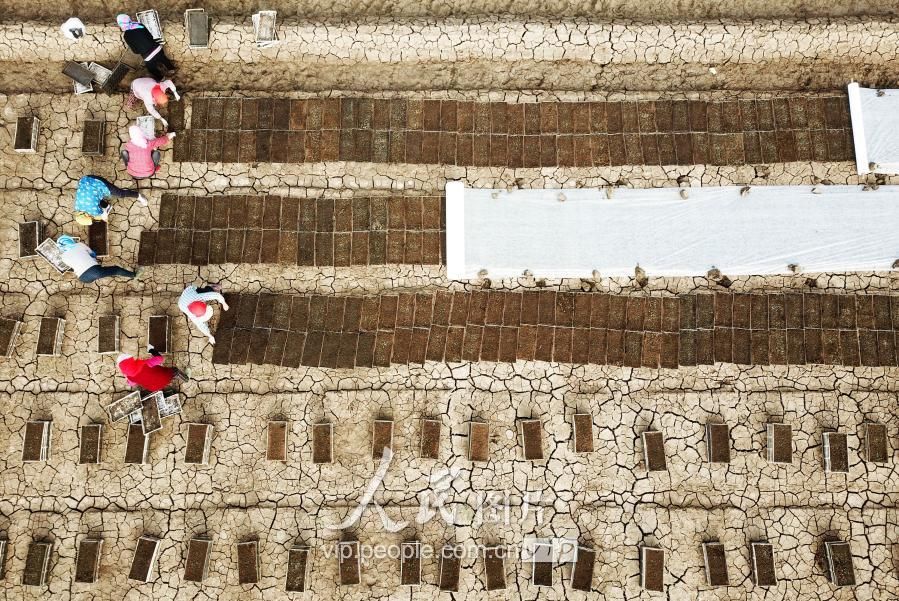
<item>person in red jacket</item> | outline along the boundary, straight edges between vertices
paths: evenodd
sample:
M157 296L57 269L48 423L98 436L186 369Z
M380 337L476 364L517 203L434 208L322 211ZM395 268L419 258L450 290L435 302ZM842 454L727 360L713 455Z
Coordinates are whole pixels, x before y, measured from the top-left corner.
M176 378L186 382L190 379L185 373L176 368L161 366L165 358L151 346L149 350L152 356L147 359L139 359L127 354L120 354L117 359L117 365L119 369L126 378L128 385L137 386L150 392L155 392L163 390Z

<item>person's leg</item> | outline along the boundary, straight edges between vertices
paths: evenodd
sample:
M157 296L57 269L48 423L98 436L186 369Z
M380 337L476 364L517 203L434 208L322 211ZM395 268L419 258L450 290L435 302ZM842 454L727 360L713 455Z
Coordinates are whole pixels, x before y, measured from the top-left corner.
M186 373L177 368L174 368L175 372L175 377L183 381L184 382L188 382L190 378L189 377Z
M97 179L103 182L108 188L111 196L118 198L137 198L140 193L136 190L128 190L120 188L111 182L100 176L93 176Z
M164 49L157 54L156 58L162 66L171 71L175 71L176 67L166 55Z
M94 265L87 270L78 278L83 282L90 283L103 278L112 277L125 277L131 279L135 277L136 273L117 266L106 266Z
M78 277L81 282L86 283L91 283L102 277L102 273L101 269L99 265L96 265L89 268Z
M155 81L160 82L166 77L163 69L163 65L160 64L159 59L160 55L162 55L162 50L158 54L148 61L144 63L150 75Z

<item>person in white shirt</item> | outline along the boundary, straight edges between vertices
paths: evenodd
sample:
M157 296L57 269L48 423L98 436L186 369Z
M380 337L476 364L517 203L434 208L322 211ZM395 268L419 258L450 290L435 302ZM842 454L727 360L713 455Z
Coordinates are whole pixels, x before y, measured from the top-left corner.
M62 261L71 268L80 281L90 283L102 278L119 276L133 279L138 274L118 266L101 266L96 258L96 253L85 244L77 241L69 235L61 235L57 241L61 254Z
M157 106L166 106L169 100L166 91L169 90L174 94L176 100L180 100L180 96L177 91L174 83L170 80L165 80L159 83L150 77L136 78L131 85L131 93L138 99L144 103L148 113L157 119L161 120L164 126L167 127L168 123L159 113L156 109Z
M213 317L213 310L211 306L207 305L206 301L216 301L222 304L222 309L226 311L230 308L221 293L221 285L210 285L199 288L191 285L184 290L179 298L178 307L199 330L206 336L211 344L215 345L215 339L210 332L207 323Z

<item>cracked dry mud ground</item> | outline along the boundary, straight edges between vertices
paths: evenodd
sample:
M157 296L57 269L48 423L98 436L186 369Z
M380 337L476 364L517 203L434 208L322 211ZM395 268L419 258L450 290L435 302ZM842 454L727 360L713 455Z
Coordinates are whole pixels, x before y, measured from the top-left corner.
M325 528L344 519L357 504L376 467L371 458L371 420L394 419L394 461L375 498L391 518L414 524L396 534L387 533L371 508L352 532L362 543L387 545L415 537L437 548L446 542L516 545L531 537L572 537L598 550L591 593L571 590L569 566L554 568L555 587L541 590L530 583L531 566L517 557L506 562L507 592L485 591L483 558L464 558L458 598L638 599L655 597L640 590L638 545L656 545L666 550L666 595L668 599L894 599L899 589L899 479L892 449L899 437L897 368L808 365L742 366L727 363L663 370L529 361L510 363L435 362L353 370L213 364L212 349L176 310L177 297L186 282L217 281L229 292L346 295L474 290L479 285L448 281L440 265L303 266L241 264L152 266L139 281L83 285L32 259L18 259L17 223L40 218L46 235L84 232L71 221L71 196L81 174L121 175L113 158L134 112L122 110L122 96L48 94L52 84L36 93L0 96L0 204L0 316L21 319L24 325L12 358L0 359L0 441L0 531L11 543L1 588L8 598L99 599L286 599L300 596L284 592L288 548L298 540L314 548L308 597L366 599L450 596L437 590L437 561L425 559L421 588L401 588L397 559L367 560L359 586L339 589L334 547L341 533ZM166 149L162 169L151 185L149 210L128 201L114 204L109 234L111 258L133 266L142 230L157 228L163 191L190 195L271 194L309 198L347 198L409 193L439 196L448 178L486 187L675 186L684 175L692 185L859 183L852 163L800 161L775 164L520 168L350 162L275 164L175 163ZM120 315L122 352L143 351L149 315L171 316L173 363L191 371L192 381L180 387L185 409L151 438L147 465L124 464L125 423L109 424L103 406L127 392L110 356L97 354L97 317ZM808 291L808 278L825 294L892 294L899 276L888 273L735 277L730 292ZM653 278L644 289L630 279L491 282L495 290L545 289L663 297L721 289L706 278ZM304 53L246 51L247 31L227 24L209 56L187 59L177 20L166 24L174 59L202 63L215 75L226 60L258 66L271 58L295 70ZM382 92L387 97L516 102L657 99L656 93L585 93L552 83L548 92L479 91ZM864 22L825 26L836 56L851 55L853 40L867 40L889 72L896 25ZM439 517L415 526L419 495L435 491L431 480L446 466L460 469L450 498L461 523L450 528ZM48 29L28 38L18 24L3 31L3 61L69 58ZM754 60L772 60L779 40L796 41L791 63L819 59L824 43L802 25L760 25L774 46ZM835 537L850 542L858 586L840 590L828 582L821 559L822 542ZM126 579L136 540L145 533L162 538L156 576L146 585ZM24 423L36 419L53 420L52 448L47 463L21 463ZM773 542L779 585L766 590L752 584L748 542L763 539ZM36 590L20 584L30 541L53 541L48 586ZM765 423L779 420L793 425L793 464L779 466L766 461ZM429 24L394 55L369 58L358 68L430 54L451 64L461 56L426 40ZM88 536L105 539L97 584L73 583L76 548ZM188 539L202 534L213 540L208 578L201 585L183 580ZM701 542L724 542L732 586L713 590L705 582ZM638 76L666 64L667 56L647 54L646 39L671 40L648 26L636 29L645 41L622 37ZM66 319L61 357L34 357L38 324L43 315ZM10 150L14 117L30 112L42 121L37 154L21 155ZM822 432L835 429L848 434L849 473L824 473ZM188 421L214 425L209 465L184 464ZM704 424L717 421L731 425L731 464L707 463ZM250 537L260 542L261 578L257 585L239 585L236 544ZM525 461L515 434L517 417L540 419L545 460ZM107 120L107 156L83 157L80 151L82 123L88 115ZM648 428L664 432L668 472L646 473L640 434ZM474 510L485 493L509 493L511 524L475 522ZM100 465L78 465L79 425L104 423ZM864 459L866 422L885 423L891 446L889 463L875 464ZM474 417L490 422L489 462L472 464L467 457L468 421ZM287 463L266 461L266 425L271 418L288 421ZM312 425L334 422L334 463L312 463ZM592 414L595 452L583 456L572 452L573 413ZM442 423L438 460L418 456L421 417L433 417ZM320 55L357 61L350 38L322 29ZM482 54L493 73L501 73L516 53L475 44L465 51ZM723 38L686 60L702 65L732 52ZM366 43L382 49L401 27L385 21ZM527 52L558 63L558 44L544 43ZM437 87L424 71L393 88ZM233 79L211 88L200 78L194 84L206 96L225 95ZM682 93L677 87L668 97L728 99L728 92ZM492 88L493 76L471 77L477 88ZM359 86L380 90L393 85L376 79ZM765 70L759 79L791 83ZM188 123L195 93L184 98ZM325 76L307 89L332 87ZM116 38L97 24L98 39ZM260 89L282 89L262 77ZM730 40L742 37L724 25Z
M256 49L250 18L236 19L213 14L210 49L190 50L182 26L170 27L166 32L167 53L179 57L178 85L188 91L252 90L290 92L300 87L306 91L463 90L599 90L612 93L627 90L681 92L691 90L836 90L852 79L868 86L887 86L899 76L896 52L899 41L899 22L892 18L814 20L632 21L601 22L551 17L476 16L465 18L374 19L337 22L280 18L278 46ZM93 60L112 68L123 50L118 28L110 22L93 24L88 35L74 48L61 38L55 25L28 22L26 34L20 21L0 24L0 85L6 91L67 93L72 83L61 73L65 60ZM136 56L128 62L139 64Z

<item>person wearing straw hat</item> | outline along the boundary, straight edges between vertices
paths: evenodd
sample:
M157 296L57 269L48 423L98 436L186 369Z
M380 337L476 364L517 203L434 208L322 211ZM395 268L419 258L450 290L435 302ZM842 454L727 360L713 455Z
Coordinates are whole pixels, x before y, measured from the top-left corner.
M116 186L101 176L93 175L87 175L80 178L75 196L75 221L80 225L88 226L95 221L108 221L110 206L107 199L111 197L120 198L136 198L142 206L148 206L148 201L136 190L126 190Z
M212 307L208 305L206 301L216 301L221 303L223 310L228 311L229 307L223 296L220 294L221 286L217 285L211 285L198 288L193 285L186 287L179 298L178 307L209 341L214 346L215 339L210 332L207 324L211 319L214 312Z

